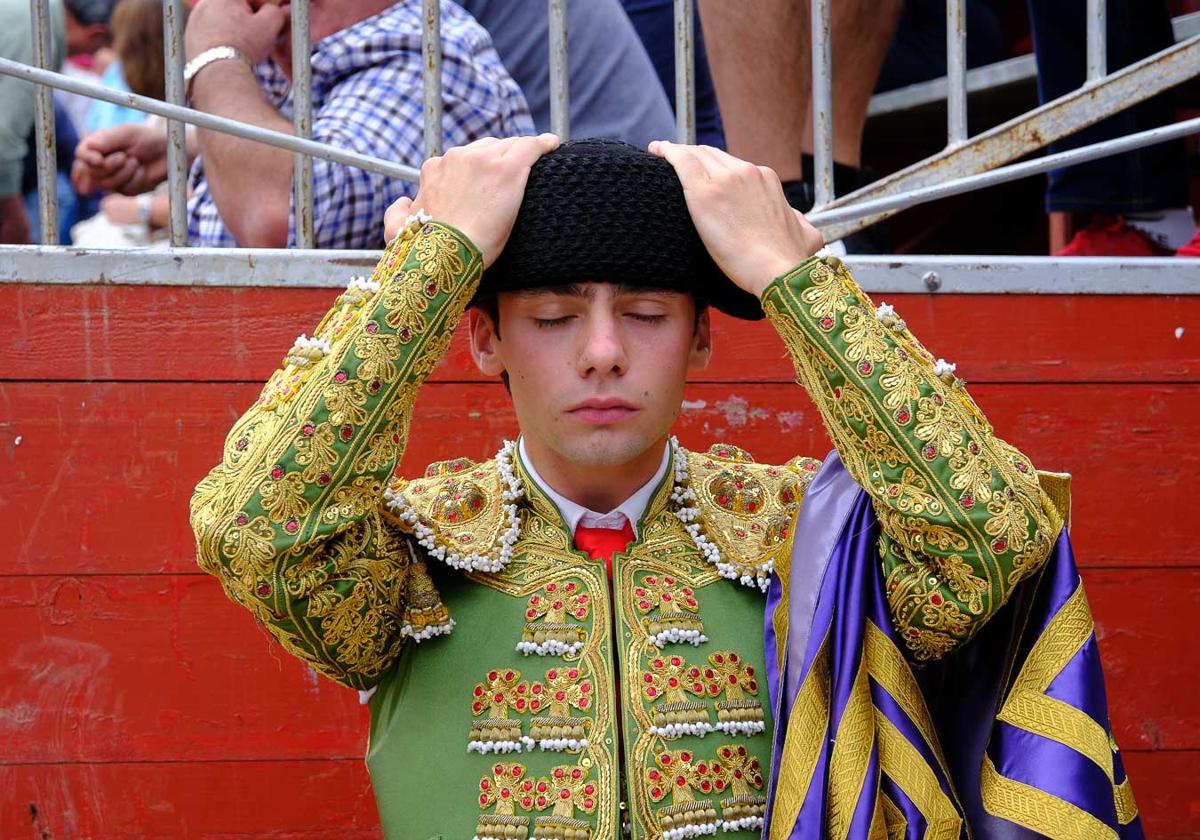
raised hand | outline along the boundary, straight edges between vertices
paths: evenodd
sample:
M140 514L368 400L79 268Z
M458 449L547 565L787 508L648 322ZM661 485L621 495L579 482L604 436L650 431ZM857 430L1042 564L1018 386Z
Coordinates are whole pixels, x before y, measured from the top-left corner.
M560 142L557 136L548 133L533 137L484 138L463 146L451 148L445 154L428 159L422 167L419 189L415 199L403 197L390 206L385 215L385 238L390 241L399 231L407 216L419 209L435 220L453 226L465 234L482 253L485 267L492 264L507 242L521 204L530 169L541 156L557 148Z
M98 131L84 137L77 146L71 172L71 180L77 191L86 195L100 190L135 195L150 191L166 177L167 138L164 128L141 124L126 124Z
M705 246L720 268L741 288L759 297L770 281L814 255L824 244L820 233L786 202L778 175L771 168L754 165L711 147L683 145L655 140L648 150L671 163L682 183L689 212Z

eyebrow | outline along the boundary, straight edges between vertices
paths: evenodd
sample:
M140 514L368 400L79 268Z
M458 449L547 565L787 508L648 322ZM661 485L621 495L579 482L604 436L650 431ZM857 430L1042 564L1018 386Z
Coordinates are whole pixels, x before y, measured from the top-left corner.
M512 293L522 297L561 296L591 299L595 297L595 283L572 283L522 289ZM616 295L649 294L659 294L670 295L687 294L683 291L641 284L616 283Z

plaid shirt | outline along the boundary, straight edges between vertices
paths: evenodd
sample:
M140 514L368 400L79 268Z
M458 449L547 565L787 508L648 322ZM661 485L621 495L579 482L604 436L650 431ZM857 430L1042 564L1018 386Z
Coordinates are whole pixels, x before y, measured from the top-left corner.
M313 140L419 168L424 158L421 29L420 3L415 0L402 0L390 8L317 42L312 53ZM534 133L534 126L522 93L501 62L485 30L455 3L443 2L441 23L443 72L444 146L462 145L484 136L510 136ZM384 210L401 195L415 195L417 185L314 157L313 166L315 247L331 249L382 248ZM237 246L237 242L220 217L205 176L202 159L196 159L190 175L189 242L195 246ZM287 118L292 118L291 81L269 58L254 69L265 96ZM294 206L289 223L289 246L295 247Z

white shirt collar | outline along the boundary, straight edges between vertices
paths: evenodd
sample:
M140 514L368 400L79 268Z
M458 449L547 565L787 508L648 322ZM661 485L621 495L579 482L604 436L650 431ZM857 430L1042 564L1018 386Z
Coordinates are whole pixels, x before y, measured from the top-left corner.
M627 499L608 513L598 513L576 503L552 489L540 476L527 454L523 438L518 440L519 456L530 478L555 504L572 534L581 523L584 527L597 528L621 529L627 520L637 537L637 524L644 513L655 490L666 473L670 459L670 446L665 444L663 457L658 469L652 478Z

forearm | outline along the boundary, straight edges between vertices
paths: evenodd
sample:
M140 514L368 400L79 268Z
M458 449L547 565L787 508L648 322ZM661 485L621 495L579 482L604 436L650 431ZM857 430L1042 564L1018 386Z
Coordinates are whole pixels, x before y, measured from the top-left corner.
M871 496L882 527L881 548L893 614L903 635L917 659L937 658L970 637L1006 601L1016 583L1039 567L1046 558L1062 523L1040 487L1030 460L996 436L954 373L938 364L891 311L875 308L839 261L812 259L772 283L763 295L763 307L789 349L800 381L813 398L848 471Z
M415 236L399 239L389 247L370 281L355 284L339 297L310 340L298 341L268 382L257 404L237 422L227 438L222 462L198 486L192 500L192 524L197 538L199 566L220 578L230 598L253 611L289 649L347 684L356 680L346 663L330 652L329 633L345 629L345 620L328 629L325 620L336 603L354 614L353 620L370 627L376 649L390 649L397 642L395 619L404 600L404 570L395 566L406 554L380 516L382 489L404 449L415 392L440 358L481 274L481 260L472 243L451 228L431 223Z
M292 154L286 151L219 132L197 129L197 148L203 158L205 175L222 219L241 247L283 247L287 246L292 178ZM275 131L292 134L292 125L265 98L250 68L238 61L221 61L205 67L196 77L192 97L196 109Z

